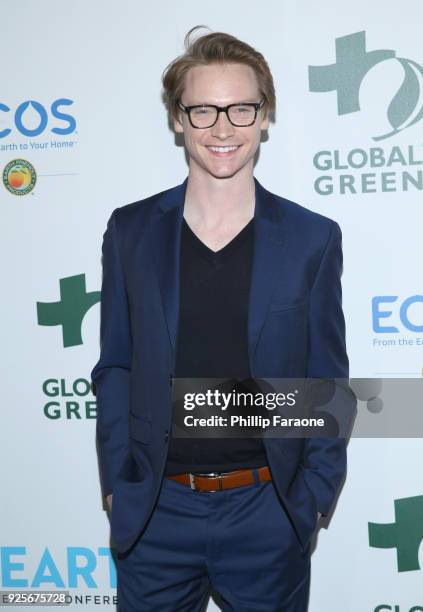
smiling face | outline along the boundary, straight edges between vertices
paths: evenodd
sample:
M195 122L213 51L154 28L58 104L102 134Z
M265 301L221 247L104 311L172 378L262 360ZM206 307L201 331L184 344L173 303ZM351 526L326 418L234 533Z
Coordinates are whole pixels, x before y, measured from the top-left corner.
M263 119L264 112L262 109L258 111L255 123L247 127L235 127L229 121L225 113L221 112L214 126L204 129L197 129L191 126L187 113L181 112L179 121L174 121L175 132L184 133L185 144L189 157L190 172L206 173L216 178L229 178L241 172L252 176L254 157L260 143L261 130L268 128L268 118ZM242 102L258 102L262 99L254 71L251 67L244 64L211 64L204 66L195 66L186 73L185 86L181 101L185 107L199 104L210 104L221 106ZM231 147L230 150L219 150L215 147Z

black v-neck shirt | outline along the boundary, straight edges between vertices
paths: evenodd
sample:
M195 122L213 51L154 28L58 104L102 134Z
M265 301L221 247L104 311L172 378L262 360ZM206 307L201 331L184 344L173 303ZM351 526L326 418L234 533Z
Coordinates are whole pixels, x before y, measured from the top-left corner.
M254 218L228 243L216 253L201 241L183 218L182 225L180 260L180 310L176 353L175 378L250 378L248 355L248 309L254 238ZM244 468L258 467L267 463L263 442L261 438L213 438L191 439L170 437L165 475L189 472L229 471Z

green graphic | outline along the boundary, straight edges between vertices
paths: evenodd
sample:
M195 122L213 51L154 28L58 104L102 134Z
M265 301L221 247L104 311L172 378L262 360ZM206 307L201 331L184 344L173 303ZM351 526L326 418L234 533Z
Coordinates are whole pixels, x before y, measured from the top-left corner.
M414 571L420 569L418 554L420 544L423 538L423 496L416 496L414 497L398 499L394 501L395 511L395 522L386 524L372 523L368 523L369 537L369 546L379 548L397 548L397 564L399 572Z
M309 91L314 92L326 92L337 91L338 116L360 111L359 94L362 81L368 72L379 63L393 58L402 66L404 74L403 83L391 102L387 111L388 119L393 129L390 133L372 138L376 141L395 135L403 129L414 124L423 117L423 105L417 110L422 97L423 67L411 60L404 58L397 58L394 50L388 50L366 51L365 30L335 39L336 60L334 64L323 66L309 66Z
M37 302L37 316L39 325L52 326L62 325L63 347L68 347L83 344L81 332L82 324L84 318L88 310L95 304L100 301L101 291L86 292L86 287L85 274L82 274L60 279L60 301L56 302Z

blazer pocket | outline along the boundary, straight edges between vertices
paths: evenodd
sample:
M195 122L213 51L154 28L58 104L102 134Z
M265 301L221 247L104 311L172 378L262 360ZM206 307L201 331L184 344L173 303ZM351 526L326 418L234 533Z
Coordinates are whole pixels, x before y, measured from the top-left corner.
M152 431L151 430L151 421L145 419L137 416L129 412L129 436L134 439L145 444L150 443Z
M283 312L289 310L298 309L307 307L309 302L308 298L300 300L294 301L289 302L275 301L271 303L269 308L269 312Z

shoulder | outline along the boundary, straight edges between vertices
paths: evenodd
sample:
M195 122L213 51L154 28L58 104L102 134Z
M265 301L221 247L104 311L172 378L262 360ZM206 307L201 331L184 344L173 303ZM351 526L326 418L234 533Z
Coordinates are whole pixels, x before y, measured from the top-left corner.
M296 202L274 193L261 186L261 189L269 196L273 199L275 205L276 205L280 208L283 215L286 215L287 220L294 222L300 222L323 228L325 227L329 228L334 224L338 224L334 220L327 216L312 210L305 205Z
M306 206L271 192L262 186L260 186L264 193L272 199L272 204L278 208L279 216L289 231L294 232L302 236L311 238L313 242L319 242L325 244L333 237L341 236L341 230L338 223L334 219L312 210Z
M182 185L177 185L147 197L118 207L113 211L112 215L114 215L117 223L124 225L130 225L144 217L148 217L163 201L170 197L180 189Z
M182 184L169 188L157 193L139 200L123 205L114 209L109 219L108 227L113 227L120 243L130 249L135 247L143 238L150 227L151 221L158 213L175 204L175 202L179 202L181 193L184 187L184 182Z

